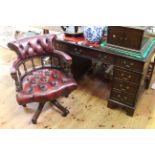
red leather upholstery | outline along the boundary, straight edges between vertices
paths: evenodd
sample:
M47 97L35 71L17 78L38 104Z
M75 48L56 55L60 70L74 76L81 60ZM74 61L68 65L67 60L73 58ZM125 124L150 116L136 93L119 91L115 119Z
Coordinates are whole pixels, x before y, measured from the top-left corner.
M15 41L8 43L8 47L15 51L20 59L24 59L29 57L36 56L40 55L53 53L60 56L63 59L71 64L72 60L72 58L68 55L60 51L56 50L55 51L54 45L53 45L56 38L56 35L52 34L53 35L40 35L32 37L25 38L17 41Z
M68 96L73 90L77 88L77 85L71 75L70 67L72 63L72 58L68 55L60 51L54 49L54 42L56 38L56 35L50 35L40 35L19 40L8 43L8 47L15 51L17 53L18 57L14 62L11 69L11 76L15 81L17 94L16 97L19 104L25 106L29 103L34 102L39 102L37 110L32 119L32 123L36 123L39 116L47 100L54 105L62 112L63 112L62 116L66 116L69 112L68 110L56 101L56 98L63 96ZM37 58L37 63L33 60ZM31 67L29 68L30 63Z
M56 37L56 35L52 34L54 35L42 35L42 36L40 35L32 37L30 37L18 40L19 41L15 41L8 43L8 47L16 51L16 52L18 56L18 57L23 58L23 59L27 57L32 56L38 55L50 52L53 52L54 48L53 43Z
M68 110L56 101L56 98L63 96L68 96L73 90L77 88L77 85L71 75L70 67L72 62L72 58L68 55L60 51L54 49L54 42L56 38L56 35L50 35L46 35L30 37L15 41L8 43L8 47L15 51L17 53L18 57L14 62L11 69L11 77L15 80L17 95L16 95L18 103L21 105L26 106L26 104L33 102L39 102L38 108L35 114L32 119L32 123L36 123L38 118L45 103L49 101L63 112L62 116L66 116L69 112ZM32 67L28 67L27 61L31 62ZM36 59L40 62L39 64L34 62L34 59ZM46 63L46 58L48 60ZM23 70L21 69L23 66Z
M56 98L65 94L69 94L72 91L77 88L77 84L76 83L72 78L68 77L58 70L52 69L51 70L47 69L43 69L41 70L37 70L25 76L23 80L22 85L23 89L17 95L17 100L20 104L24 104L32 102L36 102L49 101L53 100Z
M8 47L15 51L17 53L18 57L14 62L11 68L11 74L14 79L15 79L17 86L17 100L19 104L24 104L32 102L39 102L52 100L58 97L68 93L69 94L72 90L76 89L77 85L75 81L70 77L62 72L58 70L48 68L48 69L43 66L38 70L35 70L29 73L25 74L24 78L18 76L18 71L20 64L21 63L26 60L30 59L36 56L41 57L45 55L55 55L64 60L64 62L70 66L72 62L72 58L68 55L67 54L57 50L55 50L54 46L54 42L56 38L56 35L52 34L49 34L45 35L39 35L22 39L8 43Z

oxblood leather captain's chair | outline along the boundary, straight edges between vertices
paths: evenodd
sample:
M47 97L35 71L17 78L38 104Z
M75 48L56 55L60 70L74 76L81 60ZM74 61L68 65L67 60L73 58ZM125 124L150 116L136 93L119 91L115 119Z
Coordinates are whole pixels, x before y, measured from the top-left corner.
M72 77L70 70L70 66L72 62L72 60L70 56L60 51L54 49L54 42L56 37L53 33L49 35L42 35L26 38L16 41L8 43L8 47L16 52L18 56L11 69L11 77L15 80L17 93L16 98L19 104L25 107L27 103L35 102L39 102L38 108L31 121L35 124L47 100L54 105L61 111L63 116L65 116L70 112L57 102L56 98L63 96L67 97L73 90L77 88L77 84ZM38 65L38 60L40 62Z

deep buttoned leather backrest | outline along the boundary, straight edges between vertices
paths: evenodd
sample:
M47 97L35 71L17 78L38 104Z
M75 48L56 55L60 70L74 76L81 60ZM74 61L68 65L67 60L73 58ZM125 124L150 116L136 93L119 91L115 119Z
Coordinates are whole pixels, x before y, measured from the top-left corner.
M17 54L20 59L24 59L30 57L41 55L48 53L53 52L54 48L53 43L55 41L56 35L54 34L49 34L47 35L40 35L32 37L29 37L15 41L8 43L8 47L15 51L16 51Z

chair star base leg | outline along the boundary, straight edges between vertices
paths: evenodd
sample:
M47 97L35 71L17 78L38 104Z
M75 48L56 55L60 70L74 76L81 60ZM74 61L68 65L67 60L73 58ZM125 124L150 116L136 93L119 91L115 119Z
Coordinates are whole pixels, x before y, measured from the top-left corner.
M52 104L62 111L62 116L66 117L69 113L69 110L61 105L60 103L55 100L54 100L50 102L52 103Z
M45 104L46 103L39 103L38 107L32 119L32 123L35 124L37 123L37 120Z

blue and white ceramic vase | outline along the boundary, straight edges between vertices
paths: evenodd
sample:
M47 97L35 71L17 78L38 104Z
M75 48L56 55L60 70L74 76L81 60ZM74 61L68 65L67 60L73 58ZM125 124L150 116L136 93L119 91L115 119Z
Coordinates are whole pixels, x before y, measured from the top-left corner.
M100 43L102 41L104 33L104 29L107 27L103 26L84 26L84 36L87 41L91 43Z

